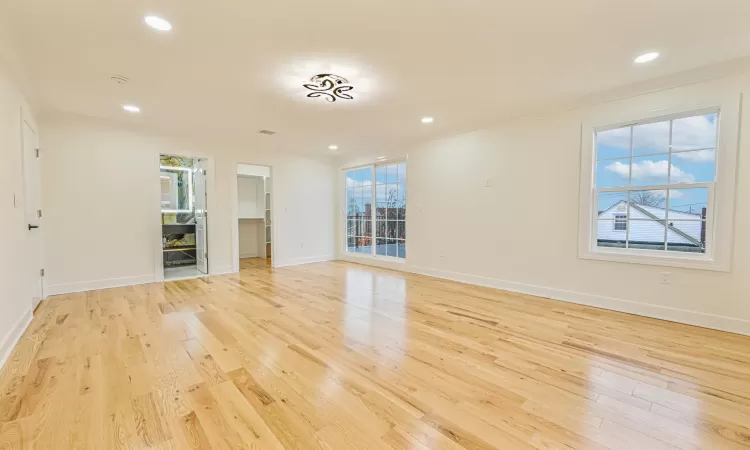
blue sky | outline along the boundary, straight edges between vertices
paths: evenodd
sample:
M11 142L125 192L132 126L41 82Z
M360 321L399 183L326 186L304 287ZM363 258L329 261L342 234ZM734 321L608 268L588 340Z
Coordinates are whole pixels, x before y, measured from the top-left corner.
M714 181L717 113L672 120L672 149L671 179L668 180L669 162L670 122L666 121L632 127L633 153L632 164L629 157L631 140L631 126L597 133L597 148L596 181L597 187L642 186L664 184L675 184L678 188L680 183L710 182ZM706 206L708 193L706 189L670 189L670 208L687 211L694 210ZM615 193L607 193L600 196L599 210L605 209L620 200L624 199L624 195ZM654 192L658 195L666 197L666 192Z
M404 202L406 198L406 162L375 167L375 180L376 202L386 202L388 198L389 192L393 192L398 200ZM347 194L348 199L357 198L362 210L364 204L371 203L373 184L371 167L359 169L346 172ZM346 202L349 204L350 200Z

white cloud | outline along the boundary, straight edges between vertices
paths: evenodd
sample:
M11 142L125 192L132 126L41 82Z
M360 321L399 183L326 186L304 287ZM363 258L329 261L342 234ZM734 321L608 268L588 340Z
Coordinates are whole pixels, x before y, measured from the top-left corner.
M714 114L690 117L674 120L672 127L672 150L683 150L707 148L716 148L716 122ZM634 126L634 148L662 149L666 154L668 145L669 133L669 121ZM625 127L597 133L597 143L608 146L629 149L631 127Z
M631 136L630 126L625 128L620 128L597 133L597 144L602 145L619 148L629 149L630 145L630 134Z
M622 162L617 161L605 167L605 170L615 173L620 176L624 178L629 178L629 165L621 163Z
M683 191L679 190L671 189L670 192L670 198L671 200L685 197L685 193Z
M635 126L633 132L633 144L634 154L659 153L667 153L669 146L669 122L665 121Z
M705 148L714 148L716 145L716 120L712 123L708 118L716 116L710 115L706 116L696 116L679 119L673 121L673 129L672 146L673 150L681 150Z
M687 152L681 153L673 153L672 157L695 163L700 163L713 162L715 159L715 150L700 150L698 151Z
M643 180L654 180L656 184L666 183L669 168L669 164L666 160L658 161L645 160L641 162L636 162L632 164L632 180L640 181ZM671 167L671 179L673 183L678 183L695 182L694 176L685 172L673 164ZM605 167L605 170L612 172L623 178L628 178L629 174L629 165L617 161Z

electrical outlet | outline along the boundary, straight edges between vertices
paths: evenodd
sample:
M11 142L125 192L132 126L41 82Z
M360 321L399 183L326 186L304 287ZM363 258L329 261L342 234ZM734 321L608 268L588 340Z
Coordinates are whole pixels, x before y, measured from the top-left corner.
M660 283L663 284L671 284L671 273L667 272L662 272L660 275Z

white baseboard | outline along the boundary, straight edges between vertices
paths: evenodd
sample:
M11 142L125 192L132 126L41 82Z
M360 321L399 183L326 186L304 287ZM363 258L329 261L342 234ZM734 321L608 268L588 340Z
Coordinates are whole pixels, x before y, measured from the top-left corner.
M345 254L336 259L339 260L383 268L416 273L414 271L407 267L405 261L401 260L385 259L375 258L366 255L362 256L355 254L349 255Z
M51 295L58 295L112 288L136 285L165 281L163 280L157 280L154 274L135 276L73 283L52 285L48 286L46 294ZM234 272L231 265L222 265L210 269L210 276L215 276Z
M683 309L656 305L650 305L634 301L559 289L521 283L473 275L415 266L411 266L409 272L455 281L557 300L665 320L691 325L746 335L750 335L750 321L746 320Z
M210 267L209 274L211 276L216 276L224 274L235 273L231 264L230 265L226 265L218 266L211 268Z
M240 253L240 259L249 258L254 258L259 257L261 256L257 253Z
M376 266L470 284L573 303L675 322L750 336L750 320L746 320L696 311L656 305L650 305L634 301L528 284L487 277L416 266L396 264L382 264L378 261L369 260L365 258L343 258L339 259L362 264Z
M154 274L108 279L53 285L48 286L49 295L57 295L111 288L151 283L156 281Z
M31 309L29 309L21 316L9 331L3 338L0 344L0 370L4 366L13 350L33 318L33 313Z
M334 260L334 255L321 255L317 256L296 258L291 259L282 261L273 265L275 269L278 268L298 265L314 263L330 261Z

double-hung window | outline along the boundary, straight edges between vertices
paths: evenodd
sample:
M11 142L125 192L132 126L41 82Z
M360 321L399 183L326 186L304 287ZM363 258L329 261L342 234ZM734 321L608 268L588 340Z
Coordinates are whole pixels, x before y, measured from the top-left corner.
M406 162L395 162L363 167L346 171L346 237L346 252L378 257L388 257L404 259L406 255Z
M583 184L581 209L583 216L580 252L582 257L629 262L727 270L730 263L734 175L736 162L736 141L726 137L722 140L721 133L735 134L738 125L737 112L731 108L728 116L722 106L672 114L618 125L591 126L591 156L582 160L584 176L591 180L588 188ZM588 151L584 138L584 152Z
M615 214L614 217L614 230L617 231L627 231L627 215L625 214Z
M645 122L597 131L596 136L596 154L597 246L672 252L685 252L705 254L708 240L707 226L715 180L718 110L708 113L652 122Z

